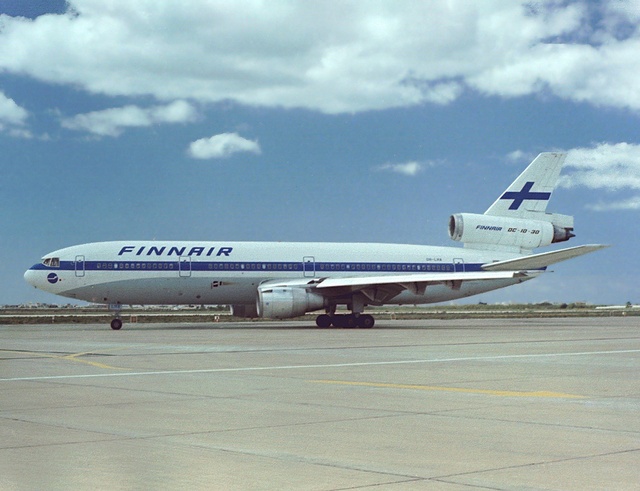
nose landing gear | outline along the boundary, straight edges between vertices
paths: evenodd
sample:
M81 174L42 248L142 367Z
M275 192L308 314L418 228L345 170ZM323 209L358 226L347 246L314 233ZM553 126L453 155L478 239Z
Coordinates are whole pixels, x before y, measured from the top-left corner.
M120 330L123 325L121 318L121 313L122 305L118 303L119 304L110 304L109 309L114 312L114 317L110 324L111 329L116 330Z

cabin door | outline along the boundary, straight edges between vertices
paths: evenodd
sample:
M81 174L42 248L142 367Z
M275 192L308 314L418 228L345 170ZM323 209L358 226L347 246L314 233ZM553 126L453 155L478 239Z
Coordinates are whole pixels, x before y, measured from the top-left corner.
M190 277L192 269L191 266L191 256L180 256L179 261L179 277Z
M75 269L75 276L78 277L84 277L85 275L85 256L83 255L77 255L75 258L75 263L74 261Z
M313 256L304 256L303 259L303 267L304 277L314 277L315 275L315 257Z

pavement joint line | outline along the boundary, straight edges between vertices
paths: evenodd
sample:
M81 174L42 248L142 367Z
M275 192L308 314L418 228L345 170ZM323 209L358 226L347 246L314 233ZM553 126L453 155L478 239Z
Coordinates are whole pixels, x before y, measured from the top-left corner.
M124 367L116 367L89 360L80 359L81 356L92 355L100 356L100 353L94 351L90 351L67 354L68 355L59 355L47 353L31 351L11 350L3 350L3 351L30 355L44 358L64 360L81 363L105 369L118 370L128 370ZM120 350L125 348L115 348L110 351Z
M34 381L91 378L126 377L164 375L181 375L214 373L280 370L310 369L317 368L341 368L371 366L417 364L460 362L478 362L492 360L534 358L575 356L585 356L640 353L640 349L558 353L545 353L510 355L502 355L478 357L462 357L384 361L325 364L268 366L224 368L181 370L169 370L138 372L103 373L93 374L61 375L22 377L0 378L0 382Z
M563 458L554 459L517 464L501 467L482 469L439 476L435 476L431 479L438 480L442 480L444 483L448 479L478 474L523 468L558 464L575 461L586 460L625 454L640 452L640 448L627 448L608 452L580 455ZM462 484L453 480L450 482L457 484Z

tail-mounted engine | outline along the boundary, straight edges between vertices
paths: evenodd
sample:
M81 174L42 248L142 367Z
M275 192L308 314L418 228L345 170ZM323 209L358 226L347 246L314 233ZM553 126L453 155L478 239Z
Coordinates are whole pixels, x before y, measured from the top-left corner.
M566 241L573 237L573 217L559 214L543 214L546 220L537 220L465 213L451 215L449 222L449 235L454 240L464 242L466 247L486 248L491 245L497 249L518 249L522 252L554 243Z

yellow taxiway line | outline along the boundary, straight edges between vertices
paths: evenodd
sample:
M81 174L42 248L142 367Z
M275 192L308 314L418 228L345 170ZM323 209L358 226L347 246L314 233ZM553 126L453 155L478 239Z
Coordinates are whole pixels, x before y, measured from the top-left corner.
M367 382L328 380L313 380L312 382L316 383L342 385L368 387L401 389L454 392L461 393L481 394L506 397L533 397L556 398L562 398L581 399L585 396L547 391L517 391L497 390L435 386L403 384Z

